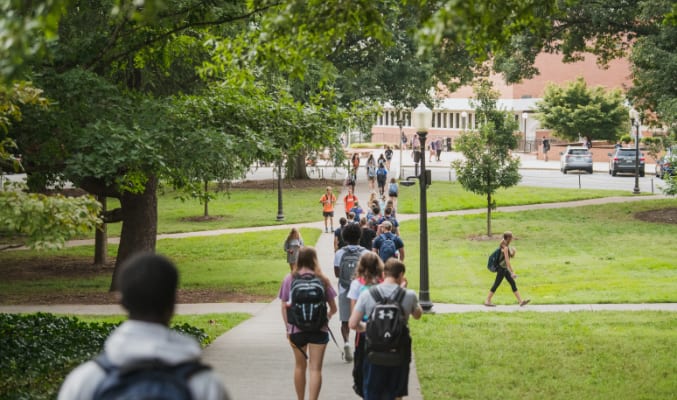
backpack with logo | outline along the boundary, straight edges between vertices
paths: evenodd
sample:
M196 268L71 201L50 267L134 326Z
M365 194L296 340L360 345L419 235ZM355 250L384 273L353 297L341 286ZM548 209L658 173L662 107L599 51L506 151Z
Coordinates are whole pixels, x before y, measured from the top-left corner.
M384 297L377 286L373 286L368 291L376 303L369 316L366 326L366 354L371 364L387 366L396 366L403 365L406 361L406 353L404 348L407 344L408 330L402 305L402 301L406 293L405 289L398 286L394 292L388 297Z
M101 353L94 361L105 371L106 375L97 388L93 396L97 400L113 399L118 400L142 400L161 399L172 400L193 399L187 382L196 372L211 368L197 361L191 361L175 365L169 365L156 360L141 361L133 365L120 367L113 365L105 353Z
M393 239L396 237L391 233L386 233L381 235L383 239L380 244L378 251L379 255L384 262L390 258L395 256L397 249Z
M488 259L487 266L488 270L495 273L499 267L502 254L501 247L500 247L491 253Z
M339 264L339 285L344 288L349 288L354 275L355 270L363 250L361 247L351 245L344 248L344 251Z
M327 322L327 313L326 296L324 284L321 279L313 274L303 274L294 276L291 284L290 293L290 305L287 309L287 319L290 324L294 325L303 331L316 332L320 331Z

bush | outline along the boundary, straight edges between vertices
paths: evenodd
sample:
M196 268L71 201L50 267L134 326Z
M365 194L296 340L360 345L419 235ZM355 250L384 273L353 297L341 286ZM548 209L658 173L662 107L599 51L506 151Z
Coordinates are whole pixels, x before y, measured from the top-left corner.
M72 317L61 317L45 313L23 315L11 314L0 314L0 348L2 352L0 359L0 396L4 399L55 399L62 382L70 371L82 362L92 358L100 352L107 337L121 323L87 323ZM203 344L207 339L205 332L188 324L171 327L183 333L194 336Z

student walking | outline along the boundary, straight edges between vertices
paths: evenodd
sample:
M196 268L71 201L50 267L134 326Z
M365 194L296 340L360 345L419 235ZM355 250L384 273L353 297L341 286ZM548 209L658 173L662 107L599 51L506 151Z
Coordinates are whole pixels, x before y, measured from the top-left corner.
M376 162L372 154L370 154L367 160L366 165L366 169L368 182L370 191L374 191L376 187L376 172L377 168L376 166Z
M509 246L513 238L512 232L506 231L500 244L501 249L498 268L497 267L495 281L489 292L484 304L486 307L495 307L491 300L504 278L508 281L515 296L520 306L524 306L530 302L530 299L523 300L519 292L515 282L516 275L511 265L510 258L514 257L516 250Z
M381 165L380 163L376 173L378 188L380 197L384 197L385 187L387 179L388 171L385 167L385 164Z
M321 197L320 202L323 207L323 215L324 219L325 233L330 232L328 226L331 225L331 232L334 233L333 222L334 210L334 206L336 202L336 196L334 195L330 186L327 186L325 194Z
M399 192L399 188L396 180L393 176L393 178L391 178L388 190L389 201L392 201L393 205L393 208L396 208L397 200Z
M278 296L282 302L281 309L282 317L286 326L286 332L295 360L294 375L294 385L298 400L305 399L306 373L309 372L309 400L318 400L322 382L322 368L324 355L329 338L328 327L328 322L337 310L335 299L336 294L329 280L322 273L315 248L309 247L303 247L299 252L296 269L284 278ZM301 298L310 298L309 294L318 294L320 291L323 296L322 300L315 303L299 303ZM299 325L309 326L303 330Z
M408 321L410 316L418 320L422 315L423 311L413 290L406 289L405 266L400 260L390 259L384 265L384 281L380 284L362 292L357 301L349 321L349 327L359 332L367 332L366 356L363 361L363 399L368 400L391 400L408 395L408 385L412 342L408 327ZM375 347L373 343L390 341L384 337L376 338L371 336L377 329L369 329L371 324L380 324L375 318L382 320L388 319L386 313L379 318L371 312L380 304L384 304L386 298L399 304L399 311L395 318L401 317L402 334L397 338L392 338L396 347L387 351ZM362 321L365 315L369 317L367 322Z
M349 342L349 333L348 322L351 310L350 301L347 296L350 285L353 278L361 256L370 251L359 245L361 234L361 230L358 224L350 223L345 226L342 230L343 240L347 244L336 252L334 260L334 271L335 275L338 279L338 300L339 315L341 323L341 331L344 342L344 358L346 362L352 361L352 352Z
M347 296L350 301L351 315L361 293L373 286L380 284L383 280L383 262L374 252L366 252L360 259L356 270L355 277L351 283ZM353 383L353 389L361 398L363 395L363 369L366 343L365 332L356 332L354 348ZM369 317L365 315L362 320L366 322Z
M401 238L392 233L393 224L389 221L385 221L380 224L380 230L383 232L374 240L373 251L379 255L385 263L391 257L399 258L402 262L405 256L404 251L404 244Z
M121 303L128 314L128 319L113 331L105 342L103 351L97 359L80 365L67 376L58 394L58 400L83 400L98 399L105 395L111 395L110 390L120 389L125 393L117 392L120 398L146 398L147 390L158 389L165 393L155 393L162 398L177 396L177 391L187 389L193 399L224 400L229 398L223 385L214 371L200 362L201 350L199 343L191 337L180 334L170 329L169 324L174 313L179 275L175 265L169 260L159 255L146 253L134 256L123 264L117 278L117 283L121 296ZM176 375L188 376L185 380L173 378L175 383L157 386L155 375L146 378L128 379L116 373L137 368L148 367L151 362L156 366L149 369L174 369ZM141 371L138 375L150 375Z
M354 195L354 188L349 187L346 194L343 199L346 216L347 217L356 203L357 203L358 199L356 195Z
M284 243L284 249L287 255L287 261L290 267L290 271L294 271L293 270L297 261L298 253L299 250L304 244L303 240L297 228L292 228L287 238Z

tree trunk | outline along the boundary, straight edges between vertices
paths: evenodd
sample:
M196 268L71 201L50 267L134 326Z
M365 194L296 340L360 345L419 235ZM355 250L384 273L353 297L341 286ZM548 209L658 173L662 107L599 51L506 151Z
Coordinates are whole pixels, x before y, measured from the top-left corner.
M491 195L489 192L487 195L487 236L490 237L492 236L491 225L491 207L492 209Z
M297 154L295 158L295 164L293 170L293 179L310 179L307 172L306 167L306 152L302 152Z
M117 257L110 287L110 291L115 291L117 287L116 279L121 265L132 256L140 252L154 252L156 247L157 225L157 186L158 182L156 177L150 177L146 185L145 191L139 194L125 193L120 197L120 201L122 212L122 227Z
M208 194L209 186L208 188L209 181L207 180L205 180L204 185L204 195L205 193L204 200L204 217L208 217L209 216L208 209L209 198Z
M104 266L106 262L107 258L107 223L104 221L101 227L95 231L95 243L94 266ZM97 200L102 204L101 214L104 215L107 210L107 197L104 195L98 195Z

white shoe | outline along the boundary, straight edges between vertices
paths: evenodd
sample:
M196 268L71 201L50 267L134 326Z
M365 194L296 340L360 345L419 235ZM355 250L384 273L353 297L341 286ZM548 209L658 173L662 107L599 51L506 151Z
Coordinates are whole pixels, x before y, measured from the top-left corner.
M348 362L348 363L353 361L353 353L351 347L348 343L345 343L344 346L344 351L343 349L344 357L345 361Z

